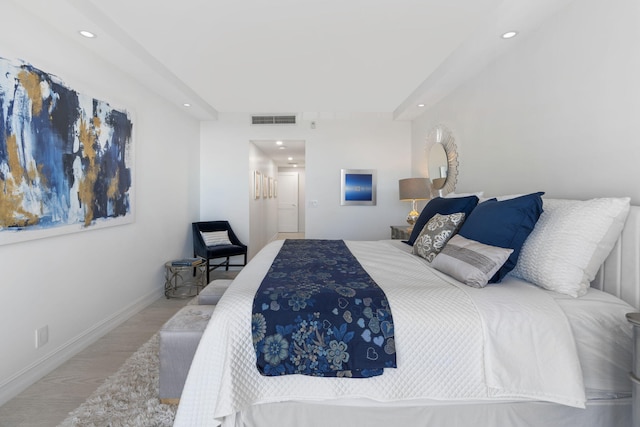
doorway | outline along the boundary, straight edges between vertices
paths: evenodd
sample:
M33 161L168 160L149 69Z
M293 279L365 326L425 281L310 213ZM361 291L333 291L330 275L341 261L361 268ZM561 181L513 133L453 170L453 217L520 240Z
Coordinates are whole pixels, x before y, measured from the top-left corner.
M299 233L299 174L296 172L279 172L278 177L278 233Z
M298 139L285 139L279 140L269 139L267 140L250 140L249 155L249 167L251 187L249 196L250 242L250 247L257 252L269 242L278 238L281 230L294 230L281 233L287 238L299 238L304 237L305 229L305 189L306 185L305 172L305 141ZM264 188L272 188L272 195L264 194ZM297 175L297 191L295 187L295 175ZM256 180L255 176L261 176L261 180ZM280 173L287 173L281 177Z

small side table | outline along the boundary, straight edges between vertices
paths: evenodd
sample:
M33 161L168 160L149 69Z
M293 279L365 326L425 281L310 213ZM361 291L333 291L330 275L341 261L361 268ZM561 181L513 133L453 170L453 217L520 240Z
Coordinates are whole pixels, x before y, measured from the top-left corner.
M627 320L633 327L633 350L632 369L629 375L632 383L632 421L631 425L636 426L640 424L640 341L640 312L626 313Z
M201 258L197 260L176 260L165 262L165 280L164 293L167 299L172 298L189 298L197 296L201 290L206 286L207 261Z
M408 240L411 234L411 230L409 226L403 225L401 226L390 226L391 228L391 239L395 239Z

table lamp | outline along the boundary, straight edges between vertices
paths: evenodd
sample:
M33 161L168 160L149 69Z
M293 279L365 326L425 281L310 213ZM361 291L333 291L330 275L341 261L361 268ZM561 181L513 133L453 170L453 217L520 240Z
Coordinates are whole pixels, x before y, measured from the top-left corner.
M428 200L430 197L430 182L428 178L408 178L399 180L399 197L401 201L412 201L412 210L408 215L406 220L412 227L419 216L416 203L417 200Z

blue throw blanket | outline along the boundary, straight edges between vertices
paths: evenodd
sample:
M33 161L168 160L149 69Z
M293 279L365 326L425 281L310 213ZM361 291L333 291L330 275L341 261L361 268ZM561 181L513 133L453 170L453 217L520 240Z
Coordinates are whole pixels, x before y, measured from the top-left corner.
M257 366L262 375L272 376L288 374L299 374L328 377L347 377L360 378L381 375L384 368L396 368L394 330L391 309L384 293L366 272L342 240L286 240L255 295L253 306L252 327L253 342L257 357Z

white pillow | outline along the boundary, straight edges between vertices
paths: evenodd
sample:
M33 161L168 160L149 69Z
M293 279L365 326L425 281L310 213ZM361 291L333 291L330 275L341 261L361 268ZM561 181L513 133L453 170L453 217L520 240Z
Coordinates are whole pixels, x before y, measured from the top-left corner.
M521 194L516 194L502 195L491 197L481 197L479 201L479 203L481 203L485 201L495 199L498 201L503 201L512 199L520 197L530 193L523 193Z
M436 257L431 261L431 266L444 273L469 286L480 288L485 287L488 282L507 260L514 250L487 245L458 235L454 235Z
M630 208L630 198L601 198L584 201L553 199L543 199L543 211L533 231L523 245L517 264L511 274L547 289L575 297L585 295L599 268L613 248L620 235Z
M477 199L482 199L484 193L485 192L481 191L480 192L464 193L456 193L452 192L445 195L444 198L459 198L464 197L475 196L479 198Z
M228 231L224 230L225 231L201 232L204 241L206 246L231 245L231 241L229 240Z

